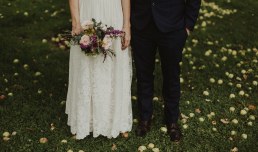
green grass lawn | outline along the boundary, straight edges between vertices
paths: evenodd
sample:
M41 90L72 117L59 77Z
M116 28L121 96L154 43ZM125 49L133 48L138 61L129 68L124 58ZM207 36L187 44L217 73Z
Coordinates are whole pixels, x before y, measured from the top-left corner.
M182 152L227 152L231 151L252 152L258 151L258 128L257 124L258 84L258 29L258 21L257 17L258 1L254 0L215 0L203 2L201 13L195 30L188 39L184 52L184 58L182 64L182 73L181 77L182 93L181 107L182 116L180 123L184 136L182 142L177 145L170 142L169 137L160 129L165 126L162 124L163 102L161 95L161 85L162 79L159 60L157 56L155 85L154 116L152 130L145 138L136 137L134 133L137 123L135 122L132 130L127 138L121 136L116 139L108 139L104 137L93 138L89 136L83 140L78 141L74 139L67 124L67 116L64 111L67 90L68 74L69 51L57 42L53 42L59 33L70 28L68 1L47 0L0 0L0 131L1 135L0 144L0 151L7 152L31 151L36 152L51 151L55 152L72 150L75 152L81 150L93 152L102 152L114 150L121 152L136 152L140 146L147 146L152 143L163 152L177 151ZM132 99L134 118L137 118L137 102ZM132 91L132 97L136 95L136 82L134 77ZM42 137L48 138L48 142L43 144L39 142ZM68 143L60 142L65 139ZM148 147L146 151L153 151Z

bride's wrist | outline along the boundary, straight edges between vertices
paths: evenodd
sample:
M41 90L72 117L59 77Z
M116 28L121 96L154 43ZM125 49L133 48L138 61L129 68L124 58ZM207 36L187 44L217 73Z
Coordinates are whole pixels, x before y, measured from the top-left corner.
M131 24L129 23L125 23L124 25L123 23L123 28L130 28L131 26Z
M72 22L72 26L75 27L82 25L79 23L81 22Z

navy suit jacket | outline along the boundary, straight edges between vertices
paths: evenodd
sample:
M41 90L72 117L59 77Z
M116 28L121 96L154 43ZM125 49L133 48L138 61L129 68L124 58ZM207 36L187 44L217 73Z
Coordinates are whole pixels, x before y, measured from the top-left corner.
M151 20L153 18L156 24L160 31L164 32L168 32L185 28L188 28L189 30L193 30L195 24L198 16L201 3L201 0L131 0L131 25L138 29L144 29L145 27Z

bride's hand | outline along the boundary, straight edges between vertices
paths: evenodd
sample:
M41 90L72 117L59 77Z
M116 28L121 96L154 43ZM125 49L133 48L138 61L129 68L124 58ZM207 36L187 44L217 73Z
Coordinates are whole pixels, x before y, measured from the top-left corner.
M122 39L122 50L126 49L130 44L131 38L131 30L130 26L125 26L127 27L123 27L123 32L124 30L125 34Z
M72 36L81 34L81 33L83 30L81 24L74 24L76 25L72 25L72 33L71 31Z

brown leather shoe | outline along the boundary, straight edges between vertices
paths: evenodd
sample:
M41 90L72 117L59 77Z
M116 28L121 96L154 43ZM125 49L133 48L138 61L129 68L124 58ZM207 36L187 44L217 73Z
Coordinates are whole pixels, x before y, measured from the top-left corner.
M180 129L177 123L170 123L172 124L167 124L167 128L169 136L170 136L170 140L173 142L179 142L182 137L182 134Z
M142 137L146 135L150 130L151 122L151 120L147 121L140 121L137 127L136 131L136 135Z

